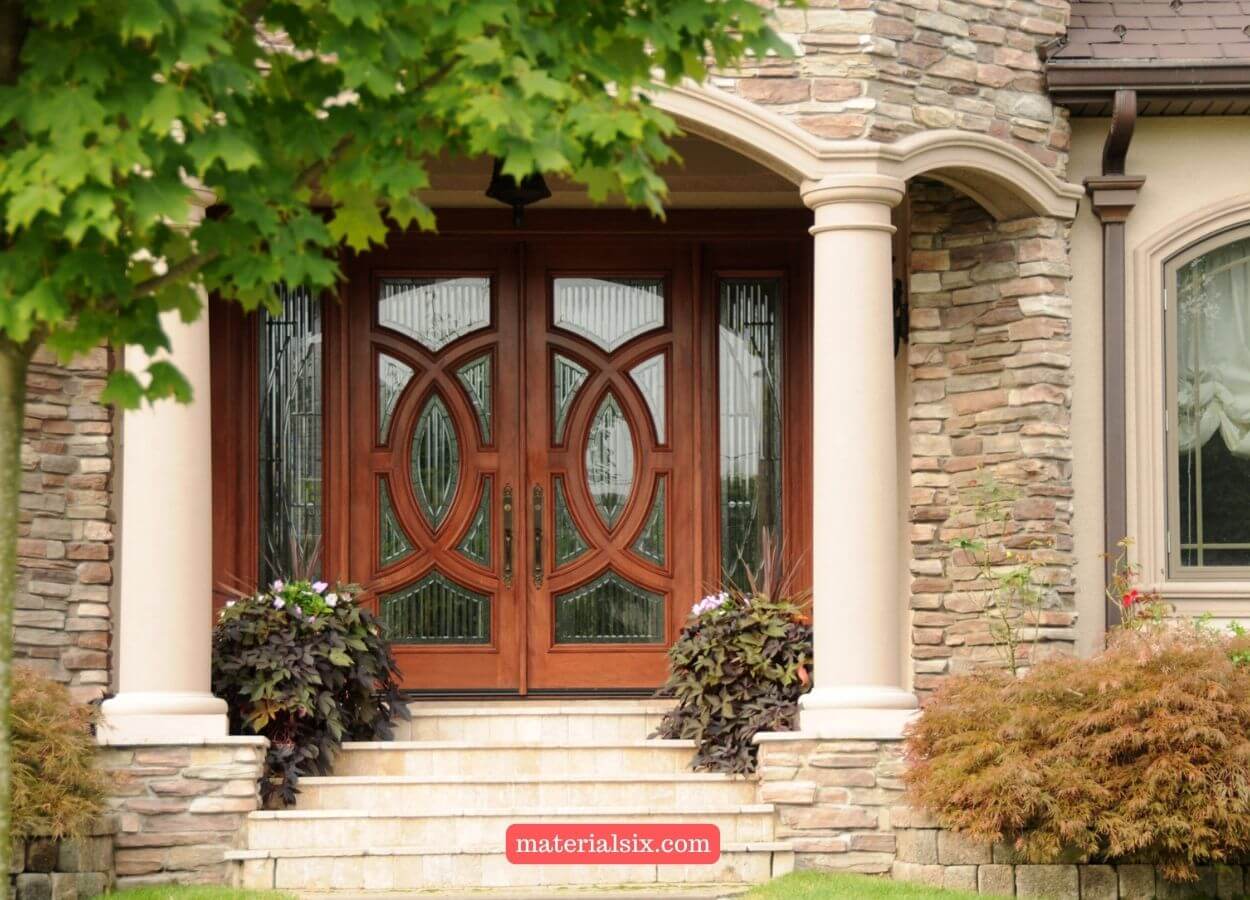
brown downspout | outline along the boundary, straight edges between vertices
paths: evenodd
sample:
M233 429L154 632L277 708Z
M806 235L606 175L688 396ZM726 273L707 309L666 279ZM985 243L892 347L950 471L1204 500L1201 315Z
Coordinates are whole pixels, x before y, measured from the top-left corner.
M1107 555L1106 575L1109 582L1119 543L1127 537L1127 490L1126 467L1127 440L1125 386L1126 349L1125 344L1126 285L1126 221L1137 201L1145 176L1125 175L1125 162L1137 115L1136 91L1117 90L1114 97L1112 120L1103 150L1102 174L1084 179L1093 210L1103 224L1103 311L1104 445L1104 542ZM1120 621L1120 606L1108 600L1105 604L1106 624L1109 628Z

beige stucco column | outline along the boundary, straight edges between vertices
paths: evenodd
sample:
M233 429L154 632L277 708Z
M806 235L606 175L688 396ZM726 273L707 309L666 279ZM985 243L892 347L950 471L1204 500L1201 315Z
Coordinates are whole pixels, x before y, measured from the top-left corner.
M172 343L171 359L192 385L194 400L189 405L166 400L124 414L121 441L121 509L116 652L117 694L103 704L104 727L102 737L111 742L159 738L180 740L224 736L227 732L226 703L211 694L212 499L211 490L210 354L207 306L197 320L187 325L174 312L163 317L162 324ZM127 367L141 373L149 361L140 351L127 350Z
M905 182L895 177L868 174L827 178L803 185L803 200L815 212L813 291L814 312L813 421L813 551L814 689L801 701L800 730L827 737L896 738L917 704L914 695L902 688L901 654L903 619L898 581L898 504L892 310L892 209L904 196Z

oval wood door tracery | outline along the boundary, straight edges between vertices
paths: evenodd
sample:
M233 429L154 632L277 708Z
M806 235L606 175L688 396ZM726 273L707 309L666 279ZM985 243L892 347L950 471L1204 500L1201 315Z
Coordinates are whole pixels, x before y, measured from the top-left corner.
M673 558L673 533L691 533L695 493L690 471L694 430L679 447L669 442L669 422L690 419L693 409L692 370L675 381L672 360L692 354L690 286L673 248L619 246L596 248L604 268L593 272L574 268L585 256L569 245L552 244L533 249L527 282L529 383L544 387L527 398L531 518L542 525L531 546L528 679L533 688L646 686L662 680L668 643L694 592L693 568Z
M368 585L403 671L405 687L425 689L508 688L519 684L516 587L507 572L504 498L514 492L520 451L499 439L520 426L514 382L499 377L504 368L517 366L516 279L511 267L469 268L486 261L467 247L461 270L444 250L437 271L374 267L352 279L360 296L352 298L352 358L369 362L352 367L352 440L358 448L351 471L354 572L369 572Z

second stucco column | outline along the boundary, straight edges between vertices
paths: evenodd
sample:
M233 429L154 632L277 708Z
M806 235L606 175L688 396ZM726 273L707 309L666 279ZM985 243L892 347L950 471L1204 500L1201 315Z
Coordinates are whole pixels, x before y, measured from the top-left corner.
M212 498L209 323L207 307L196 321L184 324L175 312L163 316L162 324L172 344L169 357L191 384L195 396L189 405L166 400L125 413L122 431L120 553L116 651L117 695L103 703L103 738L113 743L159 739L187 740L223 736L227 733L226 703L211 694ZM127 359L130 369L141 372L149 362L140 351L130 350Z
M917 706L915 696L903 688L901 657L903 610L899 592L898 493L892 304L892 210L903 198L906 184L897 178L868 174L824 179L803 185L803 201L814 210L813 329L813 564L814 688L801 701L800 730L832 738L896 738Z

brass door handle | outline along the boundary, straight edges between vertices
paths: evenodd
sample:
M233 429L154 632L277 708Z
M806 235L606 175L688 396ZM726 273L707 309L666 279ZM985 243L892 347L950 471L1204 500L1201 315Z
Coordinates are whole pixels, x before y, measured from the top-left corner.
M543 490L541 486L535 485L532 492L532 499L534 522L534 549L533 572L534 583L536 587L541 586L543 581Z
M503 490L502 501L503 529L503 581L504 587L511 587L513 575L513 491L511 485L506 485Z

